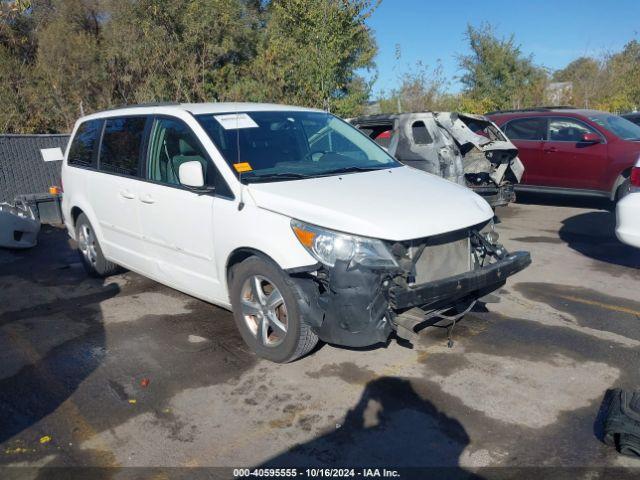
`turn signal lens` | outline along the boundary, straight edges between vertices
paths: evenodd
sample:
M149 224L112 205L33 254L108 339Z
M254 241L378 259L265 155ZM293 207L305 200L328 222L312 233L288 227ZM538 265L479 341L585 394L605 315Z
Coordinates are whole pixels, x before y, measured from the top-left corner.
M294 232L298 239L304 246L308 248L312 248L314 238L316 237L316 233L304 229L296 225L292 227Z

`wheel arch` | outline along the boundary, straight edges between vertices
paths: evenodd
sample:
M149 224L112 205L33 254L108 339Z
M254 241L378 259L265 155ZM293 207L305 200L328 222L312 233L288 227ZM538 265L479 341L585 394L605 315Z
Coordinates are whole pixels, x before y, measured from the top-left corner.
M71 208L68 210L67 225L69 231L69 235L75 240L75 231L78 219L81 214L85 215L91 224L101 244L103 238L101 226L90 204L85 201L76 201L78 202L73 202Z
M71 217L71 221L72 219L71 225L75 228L77 220L80 215L84 213L84 211L78 206L73 206L70 211Z
M278 264L272 257L260 250L250 247L239 247L232 251L227 258L225 269L225 276L227 283L227 288L231 280L231 274L233 267L250 257L255 256L259 257L281 268Z
M615 202L616 198L617 192L619 188L630 176L632 167L628 167L619 174L616 179L613 185L612 189L610 193L610 200Z

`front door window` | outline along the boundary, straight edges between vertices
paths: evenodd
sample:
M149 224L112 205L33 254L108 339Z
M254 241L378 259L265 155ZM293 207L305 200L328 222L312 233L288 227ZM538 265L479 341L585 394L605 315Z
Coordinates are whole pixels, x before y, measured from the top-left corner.
M570 142L575 143L582 142L584 134L589 133L596 133L586 125L582 123L569 118L554 118L549 120L548 135L548 141L553 142Z
M188 126L179 120L160 118L154 124L151 134L149 146L149 159L147 167L147 178L157 182L172 185L180 185L178 174L181 164L191 161L197 161L202 164L205 180L208 185L214 185L215 177L214 168L207 159L203 149L193 133Z

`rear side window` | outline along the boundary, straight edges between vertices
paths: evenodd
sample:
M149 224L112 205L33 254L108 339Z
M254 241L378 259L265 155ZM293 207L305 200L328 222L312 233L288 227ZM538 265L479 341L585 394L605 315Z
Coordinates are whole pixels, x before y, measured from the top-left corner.
M84 167L96 167L96 158L95 151L96 141L98 137L101 124L101 120L92 120L83 123L79 126L71 144L68 157L68 165Z
M377 135L374 139L378 144L385 148L389 148L390 146L392 135L392 130L385 130Z
M140 157L141 145L146 121L146 117L127 117L123 118L112 118L105 120L105 124L100 151L100 160L99 167L101 171L132 176L140 177Z
M433 140L430 135L423 121L417 121L412 124L412 132L414 143L420 145L424 145L433 143Z
M508 138L512 140L544 140L546 135L546 120L539 117L537 118L519 119L509 122L505 130L504 131Z

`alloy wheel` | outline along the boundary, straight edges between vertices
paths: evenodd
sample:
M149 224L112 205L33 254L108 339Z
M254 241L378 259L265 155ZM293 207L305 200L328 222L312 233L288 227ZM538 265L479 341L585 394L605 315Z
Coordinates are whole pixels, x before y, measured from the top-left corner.
M96 242L95 236L91 229L89 225L85 224L80 226L78 241L78 246L83 256L90 265L95 266L97 261L97 257Z
M244 282L241 292L241 309L243 318L250 331L263 346L270 347L276 347L283 342L287 333L288 324L287 309L283 296L276 286L266 277L259 275L253 275Z

